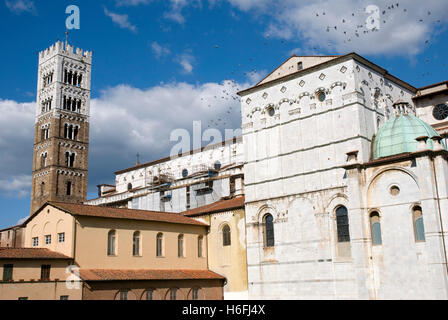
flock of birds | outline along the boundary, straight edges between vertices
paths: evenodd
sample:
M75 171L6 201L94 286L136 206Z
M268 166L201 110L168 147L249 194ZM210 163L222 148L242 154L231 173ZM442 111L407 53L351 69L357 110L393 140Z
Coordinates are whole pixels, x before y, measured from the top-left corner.
M220 86L220 92L214 96L201 97L201 103L204 103L209 109L213 111L215 116L207 122L207 127L222 128L227 128L224 126L232 124L232 116L237 115L233 112L239 112L239 104L240 98L236 93L243 89L236 81L230 79L236 77L237 75L242 76L247 79L254 79L258 74L256 69L247 66L253 62L253 58L249 58L247 65L238 64L238 68L230 72L226 80ZM364 8L362 13L356 11L341 19L338 24L330 26L325 24L324 28L327 33L340 33L335 35L335 39L341 39L341 35L344 43L353 43L352 39L361 37L374 32L381 32L376 28L367 28L364 22L368 16ZM379 12L380 19L379 23L385 24L389 23L388 18L392 17L391 13L397 14L399 13L406 14L408 9L400 7L400 3L393 3ZM440 24L441 20L433 20L430 10L421 14L425 18L421 17L417 22L422 23L426 20L432 19L431 22ZM326 16L326 11L315 12L316 19L321 19ZM269 46L270 35L266 33L265 37L264 46ZM356 18L359 22L358 14L362 19L363 24L353 25ZM431 73L425 72L420 77L428 77ZM287 40L281 40L281 45L287 45ZM220 50L220 45L215 43L214 48ZM426 39L424 45L430 45L430 40ZM426 65L432 61L429 58L425 60ZM328 40L328 47L334 46ZM317 51L318 47L314 46L312 51ZM296 42L291 45L298 45ZM370 21L374 26L374 21ZM446 64L441 64L445 68Z

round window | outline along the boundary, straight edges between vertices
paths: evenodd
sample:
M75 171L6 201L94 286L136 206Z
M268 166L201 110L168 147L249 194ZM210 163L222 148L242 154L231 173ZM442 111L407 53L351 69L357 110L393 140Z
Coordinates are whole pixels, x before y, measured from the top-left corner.
M400 192L400 190L398 186L392 186L390 189L390 194L394 196L397 196Z
M275 115L275 109L271 107L268 109L268 113L270 117L271 115L271 117Z
M447 118L448 116L448 106L445 104L439 104L435 106L433 110L433 115L435 119L439 120L443 120Z
M317 97L320 102L321 102L325 101L326 97L326 94L322 91L321 91L317 93Z

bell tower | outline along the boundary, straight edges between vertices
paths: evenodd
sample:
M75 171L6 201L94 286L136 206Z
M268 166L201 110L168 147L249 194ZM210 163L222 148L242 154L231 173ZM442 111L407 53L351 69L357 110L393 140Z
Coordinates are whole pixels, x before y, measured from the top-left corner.
M37 90L37 103L35 119L35 131L32 182L31 205L31 215L47 201L58 201L80 203L86 201L87 193L89 131L90 98L92 52L75 49L70 45L59 41L49 48L39 53L38 79Z

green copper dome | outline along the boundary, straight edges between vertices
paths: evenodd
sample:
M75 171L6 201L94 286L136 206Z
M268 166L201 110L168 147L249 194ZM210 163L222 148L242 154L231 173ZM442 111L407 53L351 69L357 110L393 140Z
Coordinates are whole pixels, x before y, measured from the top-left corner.
M427 123L411 114L403 114L393 117L384 123L380 128L373 142L373 159L404 153L417 151L418 143L415 139L422 136L428 136L427 145L429 149L433 150L434 144L430 138L439 135L435 129Z

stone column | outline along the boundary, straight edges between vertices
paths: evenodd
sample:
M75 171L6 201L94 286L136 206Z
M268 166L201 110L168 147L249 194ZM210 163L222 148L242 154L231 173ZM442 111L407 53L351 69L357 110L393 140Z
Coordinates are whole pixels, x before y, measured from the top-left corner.
M367 216L365 206L366 200L363 194L365 190L365 185L363 177L364 171L359 164L357 158L357 151L347 153L348 165L346 166L347 174L347 185L349 204L348 212L349 218L350 237L351 245L351 252L353 264L356 274L358 293L358 299L375 299L373 284L373 279L371 276L372 272L369 259L370 259L369 249L368 232L367 228L368 222L366 216Z

